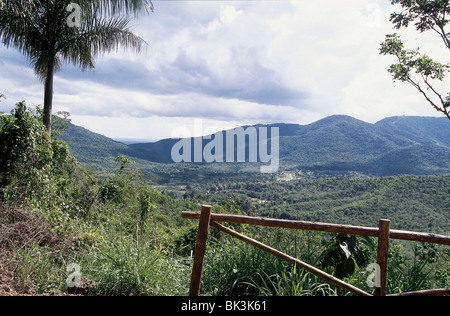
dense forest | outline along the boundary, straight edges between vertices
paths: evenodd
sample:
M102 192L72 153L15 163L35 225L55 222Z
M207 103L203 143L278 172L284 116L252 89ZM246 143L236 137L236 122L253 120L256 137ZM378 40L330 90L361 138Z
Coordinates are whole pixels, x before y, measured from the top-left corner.
M228 199L238 202L241 210L257 216L265 216L281 218L359 225L376 226L380 218L389 218L396 229L427 231L438 233L448 233L450 229L448 215L450 211L450 176L445 175L427 176L412 176L404 175L392 177L366 178L331 177L318 179L275 180L257 181L216 182L205 185L188 185L186 193L191 197L214 203Z

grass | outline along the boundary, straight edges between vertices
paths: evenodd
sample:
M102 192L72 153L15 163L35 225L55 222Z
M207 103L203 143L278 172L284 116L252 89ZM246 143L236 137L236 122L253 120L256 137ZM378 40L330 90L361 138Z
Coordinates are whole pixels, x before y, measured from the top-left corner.
M81 276L95 282L96 287L90 290L89 295L129 295L184 296L188 293L193 259L189 255L189 251L195 242L196 230L187 230L182 234L185 250L181 251L176 247L172 248L155 241L155 237L161 237L161 233L143 235L136 241L137 233L128 235L121 232L108 232L87 225L80 231L72 230L71 234L57 235L49 230L52 226L25 210L3 209L0 243L3 248L3 258L8 258L9 270L14 272L15 284L27 293L63 293L67 292L68 264L75 263L80 266ZM215 296L339 296L348 294L297 267L282 261L260 250L212 229L209 236L203 274L202 295ZM415 247L408 251L403 245L394 244L390 246L388 294L425 289L449 287L450 283L450 252L444 247L414 243ZM320 268L321 258L330 245L321 233L243 226L237 225L234 229ZM373 289L366 283L370 273L365 266L358 266L353 274L345 278L346 281L370 293ZM335 267L327 267L326 272L333 274ZM371 258L368 262L373 263L376 258Z
M289 268L286 264L281 266L276 266L276 272L271 275L264 273L258 273L259 278L247 284L254 287L258 295L265 296L337 296L337 291L328 284L323 283L315 276L301 269L297 269L295 265Z
M63 272L55 265L54 261L58 259L54 257L54 255L35 245L31 245L20 249L15 250L15 257L18 258L14 271L14 275L18 286L24 289L38 293L42 293L52 291L58 288L60 284L59 280L61 280L64 276Z
M205 259L202 288L202 292L207 295L227 295L290 296L321 295L326 296L336 295L336 290L317 277L260 250L230 237L220 237L209 242ZM313 245L318 241L308 232L294 232L286 230L275 230L271 236L266 233L255 237L257 239L268 238L274 247L283 251L292 253L310 263L317 262L317 247ZM262 232L248 232L249 234Z
M82 271L83 275L90 279L95 280L96 284L96 294L107 295L185 295L189 286L189 264L186 260L173 258L161 249L154 249L145 245L140 245L129 238L123 238L113 241L109 240L99 245L86 259L83 264Z

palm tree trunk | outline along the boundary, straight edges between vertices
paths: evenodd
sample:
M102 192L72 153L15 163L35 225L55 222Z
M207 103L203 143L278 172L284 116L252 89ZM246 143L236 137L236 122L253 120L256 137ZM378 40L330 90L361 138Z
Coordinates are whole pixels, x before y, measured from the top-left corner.
M49 65L48 63L47 73L45 81L44 106L43 113L43 122L46 127L48 131L49 135L51 135L51 121L52 113L53 91L53 82L55 62L55 56L51 56L49 59Z

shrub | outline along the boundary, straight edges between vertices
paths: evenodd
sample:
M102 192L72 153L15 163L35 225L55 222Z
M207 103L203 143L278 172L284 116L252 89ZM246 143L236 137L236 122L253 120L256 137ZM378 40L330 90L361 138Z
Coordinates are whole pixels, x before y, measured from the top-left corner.
M53 153L51 143L47 132L43 125L38 119L39 113L28 110L24 102L19 102L11 113L11 115L0 115L0 184L6 184L15 176L26 177L31 177L40 171L44 171L51 161Z
M68 145L63 142L51 139L41 119L41 112L39 108L35 110L28 109L24 102L19 102L10 115L0 115L0 187L3 187L3 197L9 204L42 209L60 209L67 205L67 186L71 182L75 164L69 154Z

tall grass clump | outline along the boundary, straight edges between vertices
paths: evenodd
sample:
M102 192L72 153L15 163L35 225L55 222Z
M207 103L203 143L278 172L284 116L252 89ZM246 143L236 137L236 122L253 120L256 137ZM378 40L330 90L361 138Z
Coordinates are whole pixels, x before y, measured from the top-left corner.
M186 295L189 287L189 267L187 263L182 260L176 260L166 253L161 249L154 249L141 245L137 245L134 240L127 238L122 238L114 241L109 240L101 244L93 253L83 273L89 279L95 280L97 294L106 295Z
M313 275L306 273L292 265L259 249L230 237L215 236L216 238L208 244L205 262L202 289L205 294L214 295L311 295L319 293L323 295L335 295L334 290ZM318 261L317 251L320 246L320 235L306 232L287 230L261 230L256 228L244 227L245 233L258 240L264 240L273 247L280 250L297 256L310 263L314 263Z
M64 271L54 262L62 259L62 256L57 254L52 253L35 245L30 245L19 249L15 249L14 256L16 259L14 273L16 284L21 288L31 293L38 293L59 292L61 289L61 280L64 280Z
M336 296L338 291L330 285L324 282L314 275L294 265L283 264L281 265L275 265L275 271L271 276L264 272L258 274L259 279L256 279L249 283L255 290L257 295L266 296Z
M253 247L235 240L227 237L212 242L208 245L205 257L205 261L202 285L202 291L208 295L235 295L247 295L252 294L253 289L248 284L252 277L263 271L271 270L273 257Z

